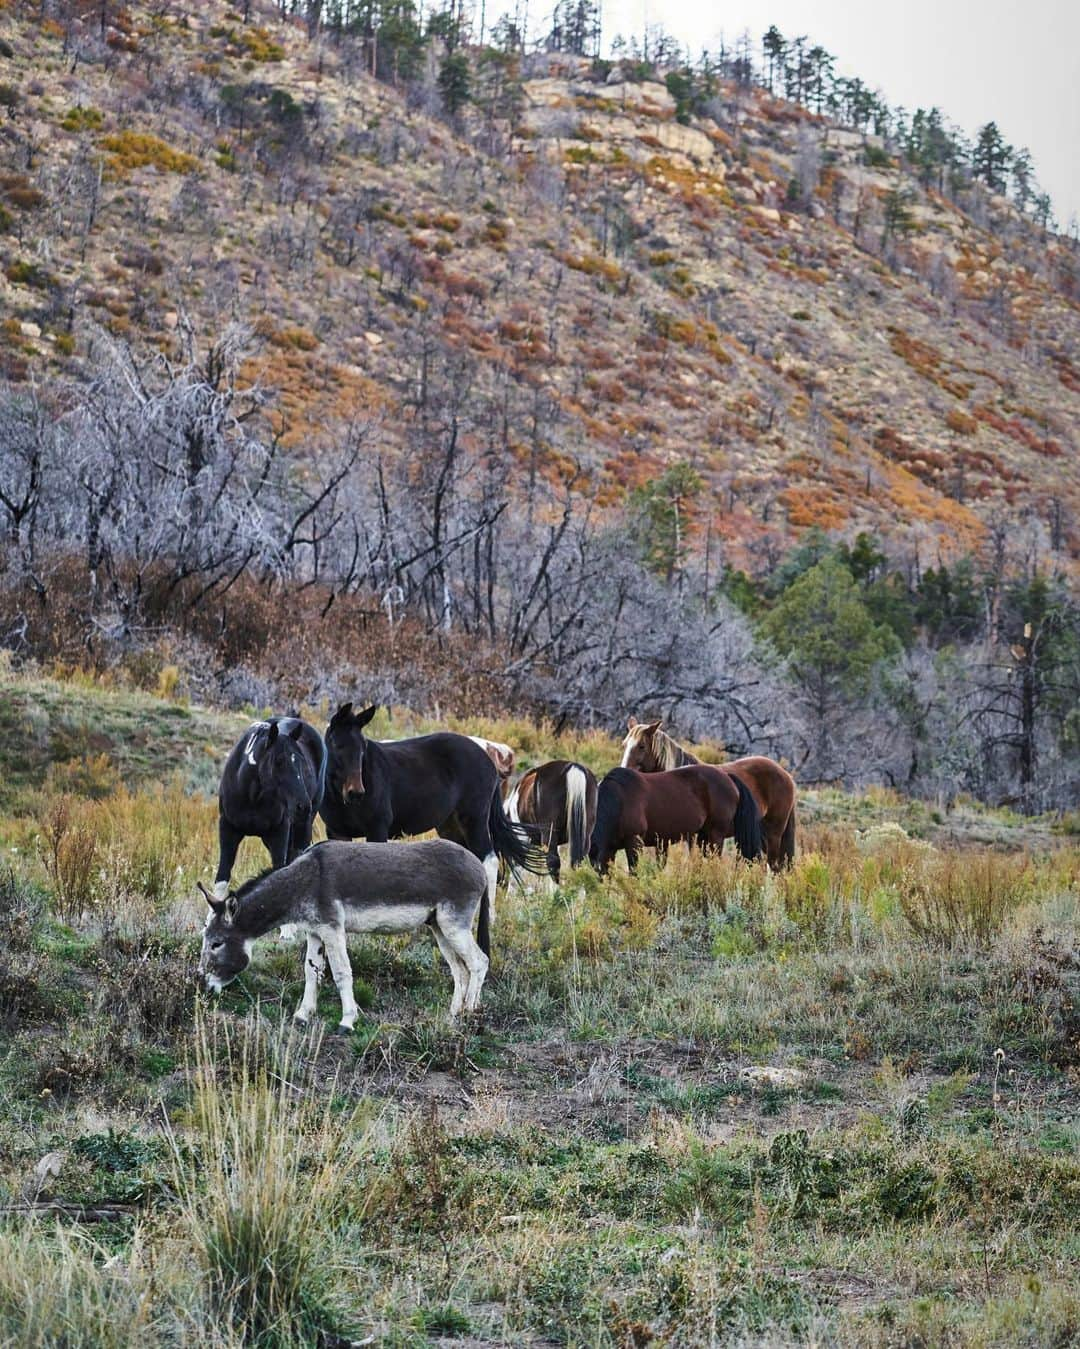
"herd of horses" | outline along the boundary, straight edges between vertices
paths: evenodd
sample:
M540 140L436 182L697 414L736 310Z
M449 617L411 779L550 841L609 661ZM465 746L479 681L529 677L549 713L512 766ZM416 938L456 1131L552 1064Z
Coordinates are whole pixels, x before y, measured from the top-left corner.
M629 719L621 763L600 780L584 764L560 759L531 768L511 787L514 753L508 745L446 731L392 742L374 740L363 734L378 709L345 703L333 714L324 735L297 716L277 717L253 724L228 755L219 789L219 859L213 894L199 884L210 907L199 968L209 989L217 992L248 965L253 941L275 928L306 937L305 992L295 1018L305 1022L314 1010L318 983L328 963L342 1002L341 1030L351 1030L357 1016L346 944L347 932L398 933L429 925L455 980L450 1016L477 1008L490 954L494 906L501 862L514 876L523 871L560 878L560 847L568 845L572 867L588 860L604 875L620 850L633 872L643 848L653 847L661 860L674 842L716 853L728 838L747 861L763 857L777 870L795 858L795 782L780 764L759 755L716 766L703 763L664 732L661 723ZM271 867L233 892L228 886L243 837L258 836L270 853ZM328 841L311 847L316 815L323 819ZM403 844L389 841L435 831L438 839ZM359 838L383 847L355 846Z

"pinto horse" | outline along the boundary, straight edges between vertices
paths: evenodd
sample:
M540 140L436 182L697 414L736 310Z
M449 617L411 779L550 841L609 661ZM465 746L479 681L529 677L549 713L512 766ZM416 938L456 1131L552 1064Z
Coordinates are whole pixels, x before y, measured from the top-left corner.
M794 861L796 829L796 789L793 777L773 760L763 756L748 756L721 765L722 769L746 785L754 797L762 818L766 857L771 868L778 870L790 865ZM662 720L640 724L632 715L628 720L628 733L624 741L621 766L647 773L666 771L702 762L662 730Z
M585 765L557 759L525 772L507 800L505 808L509 819L538 827L542 841L547 843L547 868L554 883L559 884L561 867L559 845L570 844L570 863L573 868L586 859L596 818L597 798L597 779Z
M762 855L762 820L755 800L745 783L719 769L700 764L648 775L622 766L611 770L599 784L596 819L589 856L598 872L605 875L617 851L624 850L630 872L635 872L641 846L663 847L677 841L697 842L705 851L721 849L724 839L734 836L739 854L751 861Z
M447 731L398 741L381 742L367 739L362 732L377 710L374 705L356 714L352 702L341 705L329 723L325 738L328 756L327 787L320 811L330 839L347 840L363 837L373 843L434 830L442 837L462 845L482 861L488 877L488 889L480 908L478 941L486 956L489 949L500 857L510 865L540 874L545 861L530 829L507 820L498 789L498 773L490 756L469 737Z
M314 727L296 717L275 717L263 722L255 722L235 745L226 762L219 787L219 862L215 878L215 893L219 899L226 893L239 846L245 836L258 836L269 851L273 868L284 867L311 844L313 820L322 802L328 754L322 738Z

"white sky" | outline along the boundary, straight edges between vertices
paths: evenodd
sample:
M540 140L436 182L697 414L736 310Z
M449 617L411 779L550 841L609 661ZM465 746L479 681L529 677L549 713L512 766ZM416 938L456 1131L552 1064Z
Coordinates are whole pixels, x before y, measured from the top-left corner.
M877 0L726 0L722 3L703 3L699 0L603 0L604 46L618 33L641 36L646 24L658 24L697 53L703 46L716 47L721 31L729 43L748 28L760 62L760 37L773 22L787 38L805 34L837 56L837 73L860 78L880 90L891 105L938 107L968 134L993 118L1010 144L1031 149L1040 183L1052 196L1060 226L1065 227L1073 213L1080 215L1080 0L906 0L890 5ZM533 14L547 13L552 6L533 3ZM530 28L540 31L535 17Z

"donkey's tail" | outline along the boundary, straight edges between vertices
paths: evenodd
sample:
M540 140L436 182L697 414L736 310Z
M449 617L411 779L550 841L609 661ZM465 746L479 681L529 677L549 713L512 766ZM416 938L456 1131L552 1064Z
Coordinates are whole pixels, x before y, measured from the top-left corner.
M590 842L586 805L587 779L585 770L579 764L572 764L566 772L566 833L570 848L570 860L572 868L578 866L587 858Z
M490 903L489 886L485 884L479 907L477 931L477 943L484 955L490 957L491 951L490 926Z
M764 849L762 818L756 801L744 782L733 774L728 774L738 789L739 801L734 817L733 830L737 850L741 856L748 860L754 860L761 856Z
M540 830L533 826L511 821L506 815L497 786L493 792L489 813L489 830L493 847L498 856L507 863L512 872L523 870L539 875L546 874L546 853L540 845Z
M796 810L793 803L780 843L778 865L782 869L790 866L794 863L795 855L796 831Z

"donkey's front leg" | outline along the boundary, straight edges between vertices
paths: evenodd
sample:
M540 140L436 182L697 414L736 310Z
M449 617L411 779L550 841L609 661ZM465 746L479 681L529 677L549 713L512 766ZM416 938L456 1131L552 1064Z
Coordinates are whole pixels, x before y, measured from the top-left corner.
M305 1024L316 1010L318 986L325 969L326 957L323 942L313 932L307 935L307 945L305 959L305 988L303 998L294 1015L294 1020Z
M330 967L342 1003L342 1016L338 1031L347 1032L353 1029L359 1010L353 994L353 978L347 950L344 928L323 928L320 934Z

